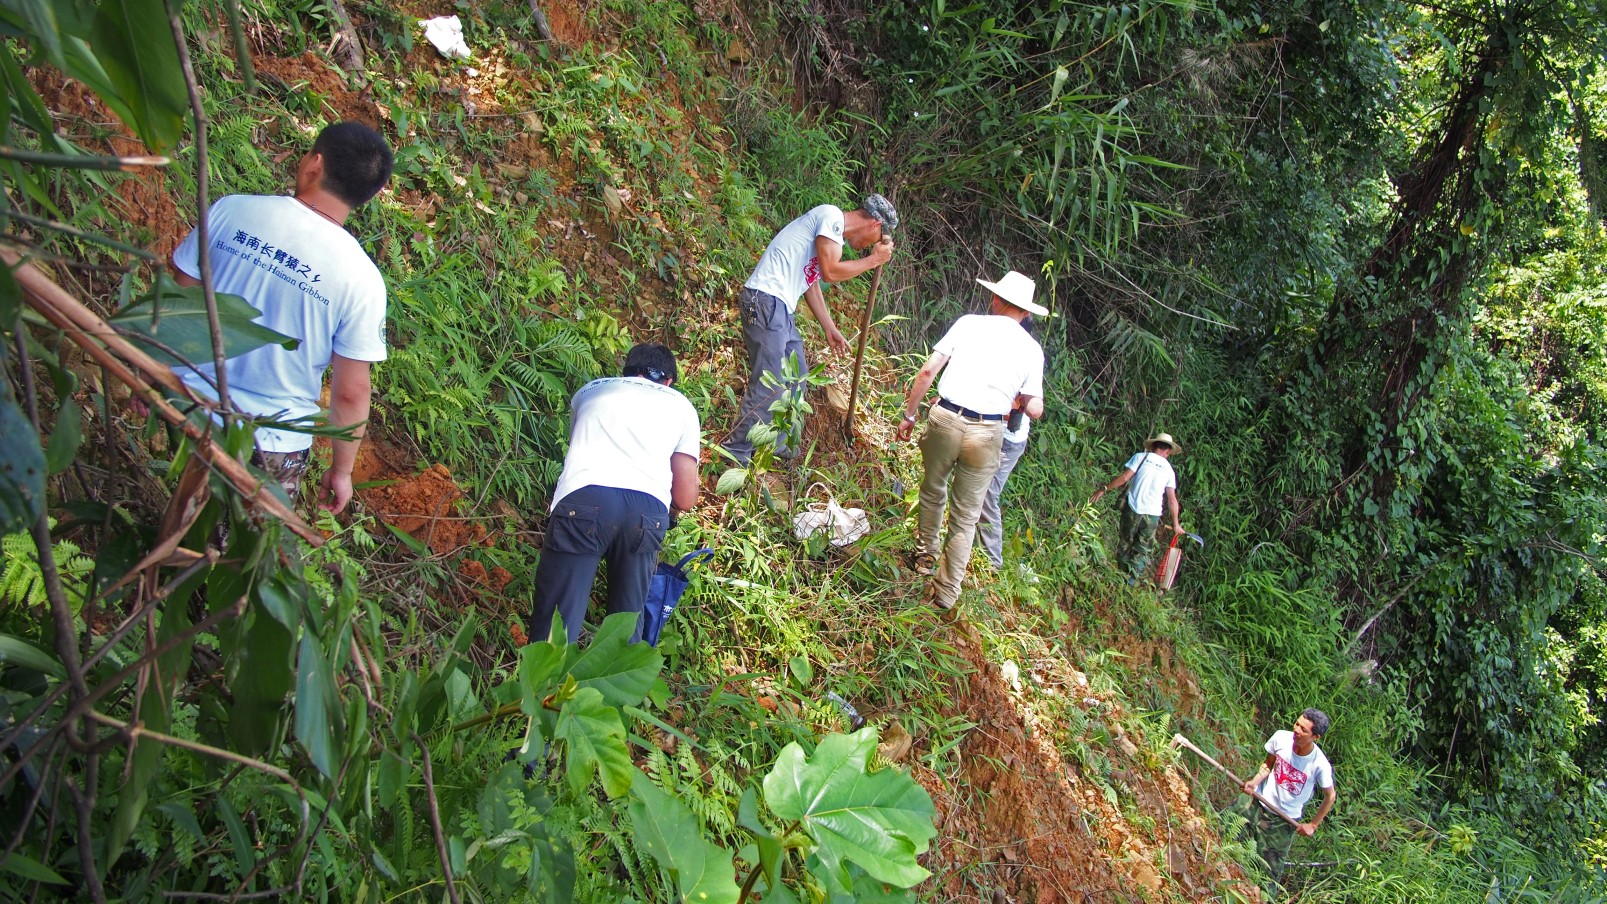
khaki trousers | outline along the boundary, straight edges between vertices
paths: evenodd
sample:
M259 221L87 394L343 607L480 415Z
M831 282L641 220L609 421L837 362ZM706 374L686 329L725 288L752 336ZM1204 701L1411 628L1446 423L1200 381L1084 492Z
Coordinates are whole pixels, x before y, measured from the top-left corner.
M1000 463L1004 429L1003 420L988 421L972 420L935 405L930 410L925 431L920 442L923 458L924 476L921 488L918 524L917 553L936 555L940 545L945 505L948 509L948 541L937 564L933 581L935 604L950 608L960 596L962 582L968 568L983 500Z

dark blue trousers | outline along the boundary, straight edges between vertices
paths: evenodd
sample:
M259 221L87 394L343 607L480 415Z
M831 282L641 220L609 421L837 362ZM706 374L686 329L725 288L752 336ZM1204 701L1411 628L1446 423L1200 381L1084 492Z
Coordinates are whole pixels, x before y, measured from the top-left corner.
M559 501L550 516L535 580L534 603L528 634L531 641L547 639L551 633L554 613L561 614L570 644L579 639L590 593L601 560L607 559L607 613L641 612L670 518L664 504L651 495L637 491L592 485L573 491ZM640 623L631 637L632 642L640 640Z

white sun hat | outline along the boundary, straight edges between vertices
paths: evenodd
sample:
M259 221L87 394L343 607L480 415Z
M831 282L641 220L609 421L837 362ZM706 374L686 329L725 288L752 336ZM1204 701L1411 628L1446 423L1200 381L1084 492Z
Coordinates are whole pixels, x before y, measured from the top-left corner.
M996 283L981 279L975 280L981 285L1007 303L1038 316L1049 316L1048 309L1034 302L1035 282L1022 273L1012 270Z

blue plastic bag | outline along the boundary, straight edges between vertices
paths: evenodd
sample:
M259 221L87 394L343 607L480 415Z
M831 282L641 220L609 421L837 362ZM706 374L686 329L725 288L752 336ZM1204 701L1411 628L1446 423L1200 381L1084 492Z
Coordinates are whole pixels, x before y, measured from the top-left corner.
M687 554L675 564L659 563L652 577L641 615L642 640L656 647L663 627L687 588L689 581L687 570L696 561L713 555L713 549L703 548Z

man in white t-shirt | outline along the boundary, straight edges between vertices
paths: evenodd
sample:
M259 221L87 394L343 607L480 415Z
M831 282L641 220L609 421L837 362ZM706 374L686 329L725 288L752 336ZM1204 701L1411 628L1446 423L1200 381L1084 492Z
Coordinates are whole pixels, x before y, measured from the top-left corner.
M978 532L984 553L996 569L1003 566L1002 495L1009 479L1025 450L1031 426L1031 419L1026 417L1018 405L1007 418L1001 449L1000 463L985 494L979 517ZM1022 327L1031 335L1033 322L1029 315L1022 323Z
M370 363L386 359L386 287L380 272L356 239L343 226L351 211L376 196L391 176L392 154L382 135L362 123L344 122L325 127L296 168L293 196L230 195L217 200L206 214L214 291L239 295L263 312L256 322L301 342L294 351L272 344L225 361L225 387L234 406L248 415L308 423L320 412L324 372L332 369L328 425L355 428L352 439L333 441L332 465L320 481L320 506L338 514L352 495L351 472L370 409ZM259 427L252 463L282 484L294 503L313 440L306 433ZM200 285L199 231L191 231L172 256L179 285ZM216 399L215 366L209 362L175 370L188 386Z
M1025 275L1011 270L998 283L976 280L992 293L989 315L964 315L951 326L916 376L906 398L905 415L896 432L900 440L912 435L919 405L940 373L938 401L930 408L926 429L920 442L924 471L920 497L915 565L917 572L935 574L928 600L945 611L956 604L969 563L984 496L999 466L1006 417L1018 407L1030 418L1042 417L1044 355L1038 343L1020 324L1029 313L1047 317L1048 310L1033 301L1035 283ZM942 536L945 503L948 509L949 532L940 563L936 558Z
M700 420L689 399L672 387L678 375L674 354L664 345L636 345L627 355L622 377L594 380L582 387L572 399L570 443L552 505L535 580L534 603L528 634L531 641L550 637L555 613L561 615L568 642L578 641L590 593L601 560L607 559L607 613L641 612L672 513L690 511L697 502ZM631 641L640 640L640 623Z
M1270 877L1275 886L1281 879L1287 854L1296 835L1311 837L1332 809L1336 799L1333 771L1326 755L1316 743L1316 739L1326 735L1330 725L1329 717L1320 709L1306 709L1295 722L1292 731L1276 731L1263 746L1267 754L1257 774L1242 785L1245 794L1257 795L1274 806L1276 813L1254 797L1247 798L1247 825L1259 853L1268 865ZM1305 806L1317 789L1323 790L1323 798L1315 817L1309 822L1301 822Z
M1170 456L1181 449L1170 435L1163 432L1147 440L1144 451L1132 455L1119 475L1093 494L1092 501L1096 502L1109 491L1128 484L1120 519L1117 558L1118 566L1129 573L1128 584L1154 577L1150 568L1164 506L1171 519L1170 530L1182 534L1176 475L1169 461Z
M848 341L837 328L823 298L822 284L843 282L884 264L891 256L894 244L884 233L898 227L898 216L890 201L877 193L866 198L861 208L847 213L833 205L819 205L791 222L774 236L745 284L739 300L744 336L750 359L750 375L734 428L721 446L738 461L746 465L754 451L748 435L755 423L770 423L772 405L785 391L800 392L804 384L780 385L784 359L795 358L799 381L809 372L802 342L794 318L800 296L806 299L810 309L825 331L828 344L837 351L848 351ZM841 259L843 244L870 253L851 261ZM794 453L791 436L777 439L776 451L783 456ZM771 374L777 385L765 385L764 374Z

